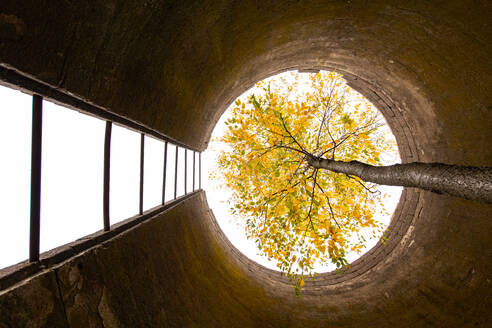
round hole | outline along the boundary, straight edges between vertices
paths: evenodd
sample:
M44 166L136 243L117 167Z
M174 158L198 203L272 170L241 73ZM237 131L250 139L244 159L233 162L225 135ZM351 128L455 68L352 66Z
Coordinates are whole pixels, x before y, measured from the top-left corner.
M258 248L259 243L252 238L247 238L245 232L246 226L244 217L231 215L230 207L231 191L223 188L217 178L205 182L204 186L207 192L207 198L220 226L233 245L249 258L258 263L273 270L279 270L277 261L271 260L266 252L261 253ZM357 236L352 236L349 242L353 244L362 236L364 248L360 252L354 249L347 254L346 259L351 263L368 251L382 238L384 229L389 225L391 217L399 200L402 188L398 187L379 186L382 202L373 208L377 214L377 219L381 224L382 229L361 229L361 234ZM390 144L395 147L380 155L381 159L374 161L370 160L371 164L392 164L400 161L395 139L383 117L371 103L356 91L350 88L338 73L323 71L318 74L337 83L341 83L340 88L347 88L347 109L371 112L377 116L381 123L378 128L380 138ZM282 84L284 88L292 88L290 92L289 101L296 102L307 94L313 91L315 72L304 72L288 71L263 80L254 87L244 93L238 98L241 104L247 104L251 95L261 93L262 88L272 84L278 85ZM233 109L238 106L237 99L222 116L215 128L209 147L204 155L204 166L206 175L215 175L218 171L216 160L219 153L225 150L227 146L217 141L228 130L227 121L230 125L234 118ZM318 264L313 267L312 272L327 272L338 268L334 263ZM342 155L340 160L344 160Z

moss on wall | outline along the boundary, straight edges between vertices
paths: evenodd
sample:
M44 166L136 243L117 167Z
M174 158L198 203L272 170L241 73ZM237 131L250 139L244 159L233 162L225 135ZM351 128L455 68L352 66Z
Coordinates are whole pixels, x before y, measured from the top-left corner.
M191 146L205 149L215 122L234 99L259 79L288 69L329 68L343 72L348 81L382 110L397 138L404 161L438 161L453 164L492 165L491 54L492 37L490 31L491 5L486 1L280 1L150 1L122 0L83 2L23 1L4 0L0 9L0 65L8 67L136 121ZM73 258L55 270L59 276L66 316L72 327L87 324L129 327L149 326L274 327L318 326L351 327L490 327L492 254L490 250L492 206L408 189L398 209L398 219L392 223L393 243L391 247L378 247L362 258L348 276L321 275L306 287L304 299L293 299L291 287L281 278L238 254L217 228L202 195L120 237ZM39 290L38 300L56 298L54 291ZM2 302L21 290L17 288L0 293ZM33 319L38 313L22 307Z

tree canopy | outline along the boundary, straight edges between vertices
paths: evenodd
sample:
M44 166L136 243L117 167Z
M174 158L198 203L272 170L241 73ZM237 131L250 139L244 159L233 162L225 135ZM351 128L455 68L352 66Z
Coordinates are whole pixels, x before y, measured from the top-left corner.
M232 193L232 213L245 221L246 235L253 239L262 253L276 261L279 269L295 281L297 294L304 284L305 277L312 275L314 266L320 263L334 263L339 269L348 264L346 254L351 251L361 252L366 241L362 231L371 228L375 238L379 238L385 228L375 218L377 212L384 209L381 195L374 184L365 182L352 175L335 173L312 165L312 158L328 158L332 160L359 161L373 165L382 165L384 157L397 158L396 145L379 112L367 101L348 86L338 73L323 71L316 74L309 74L308 87L304 85L298 86L299 81L288 81L282 78L258 83L255 92L242 101L238 99L232 109L232 117L226 121L228 129L219 140L229 147L219 154L216 176Z

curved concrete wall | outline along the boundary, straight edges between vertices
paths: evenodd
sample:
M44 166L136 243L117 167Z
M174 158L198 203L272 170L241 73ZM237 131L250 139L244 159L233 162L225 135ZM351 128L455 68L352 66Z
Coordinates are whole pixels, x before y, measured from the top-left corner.
M0 11L0 63L118 114L139 122L186 144L204 149L215 123L233 99L259 79L289 69L329 68L342 72L352 85L377 105L387 119L398 140L403 161L436 161L455 164L492 165L491 55L490 4L485 1L412 2L394 1L229 1L106 1L89 4L47 1L42 5L37 2L6 0ZM218 230L203 198L191 200L181 208L183 221L177 220L151 237L143 228L134 229L135 239L126 237L112 244L111 257L91 250L83 259L100 263L87 277L108 276L102 283L113 300L97 311L81 305L80 314L96 312L122 326L141 325L197 326L278 327L294 326L375 327L453 327L457 326L486 327L491 325L492 292L491 205L407 189L392 222L390 244L378 246L356 263L346 276L326 274L307 284L302 300L295 299L291 287L278 275L249 261L236 251ZM63 296L67 317L71 323L70 305ZM145 247L144 235L157 241ZM160 258L158 253L172 251L172 255ZM113 282L110 271L119 268ZM127 293L120 291L118 285L125 285Z

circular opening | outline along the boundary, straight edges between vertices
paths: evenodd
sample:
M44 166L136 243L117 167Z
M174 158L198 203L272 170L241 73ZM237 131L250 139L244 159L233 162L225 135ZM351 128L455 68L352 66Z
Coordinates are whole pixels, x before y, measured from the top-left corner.
M240 112L256 106L253 102L270 92L282 94L286 101L292 102L294 110L297 105L316 103L310 96L315 95L320 99L332 101L326 107L334 107L338 104L339 108L331 108L332 124L340 127L340 131L332 131L332 145L340 143L333 152L314 150L313 154L332 157L343 161L358 160L374 165L389 165L400 161L395 139L383 117L375 107L359 93L348 86L345 80L337 73L324 71L318 72L306 72L288 71L268 78L260 82L237 98L222 116L214 129L210 145L204 155L205 176L214 177L204 182L204 188L207 192L207 199L222 230L236 248L252 260L268 268L279 271L279 267L286 271L284 266L269 253L258 240L258 235L254 234L248 221L251 217L232 212L238 201L237 194L235 201L231 187L232 179L225 179L218 160L221 155L231 150L230 142L224 142L224 136L232 129L238 126L236 120L245 118ZM347 197L331 201L341 206L346 201L345 212L352 210L352 216L357 215L357 206L361 206L362 201L359 196L364 193L376 200L375 204L365 207L365 212L375 224L363 220L356 224L357 232L346 236L346 242L352 246L346 248L347 252L344 257L350 264L374 246L384 235L384 231L389 225L391 216L398 202L402 187L374 186L352 177L345 178L360 186L357 192L362 193L356 197ZM336 222L336 211L325 209L319 217L330 217L331 226L317 226L318 230L328 234L331 228L341 228L340 223L349 224L348 215ZM311 273L329 272L337 268L336 261L314 261L310 268ZM302 121L302 111L292 114ZM323 121L323 111L319 110L318 121ZM291 269L299 270L299 264L295 263ZM314 190L320 192L313 182ZM322 242L329 244L329 238ZM371 150L364 152L364 147ZM320 139L326 141L328 137ZM341 141L345 136L347 140Z

